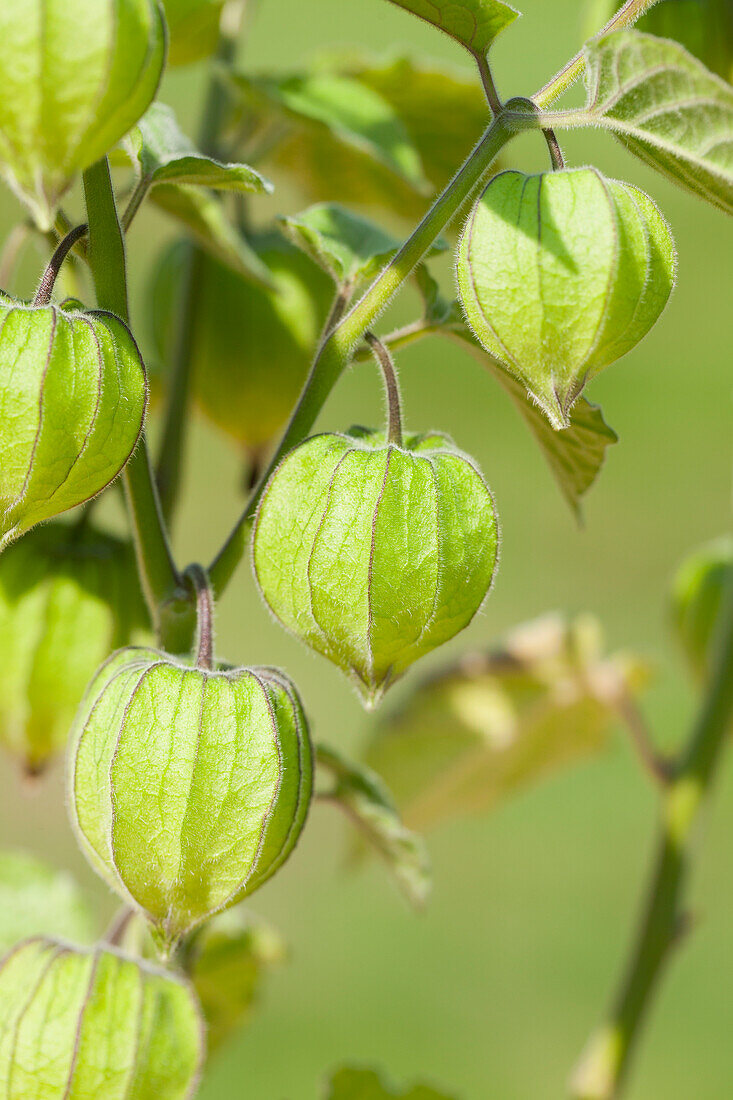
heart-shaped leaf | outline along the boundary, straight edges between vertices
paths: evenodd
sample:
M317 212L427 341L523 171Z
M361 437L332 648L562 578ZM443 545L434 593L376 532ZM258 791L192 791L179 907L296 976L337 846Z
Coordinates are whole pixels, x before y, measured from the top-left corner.
M715 75L677 43L633 30L624 30L590 42L585 48L589 99L586 111L557 113L557 125L599 125L611 131L635 155L689 191L729 213L733 212L733 87Z
M318 765L330 771L335 780L335 785L324 797L338 806L346 813L370 848L379 854L391 870L398 884L410 903L417 908L423 908L431 889L430 861L422 838L405 827L388 789L378 775L362 764L352 763L330 748L322 745L317 748Z
M232 190L244 192L271 193L273 185L254 169L245 164L221 162L200 153L180 128L173 110L164 104L154 103L126 139L124 146L141 179L151 186L168 183L197 185L219 190Z
M617 705L646 683L646 671L640 663L621 655L603 657L598 624L584 616L570 623L553 614L517 629L498 652L468 654L455 666L422 683L406 701L402 709L377 728L364 757L391 787L408 826L423 829L444 819L487 810L516 789L537 780L550 771L602 747L615 718Z
M342 1067L332 1076L326 1094L326 1100L452 1100L447 1095L426 1085L407 1086L403 1089L386 1082L380 1073L372 1069L353 1067Z
M392 0L396 5L430 23L447 34L469 50L475 56L485 55L499 33L518 18L519 12L501 0Z

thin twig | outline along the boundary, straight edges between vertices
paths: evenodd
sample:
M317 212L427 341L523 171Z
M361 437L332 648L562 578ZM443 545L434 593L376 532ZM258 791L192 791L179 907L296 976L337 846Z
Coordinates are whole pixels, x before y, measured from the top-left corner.
M656 750L649 727L643 714L632 697L625 693L613 701L613 705L629 731L636 752L647 774L662 786L666 785L672 776L673 766L671 761L661 756Z
M544 107L573 85L585 68L585 49L581 49L545 86L532 96L533 102L539 107ZM623 6L594 37L598 38L606 34L624 27L633 25L657 0L628 0Z
M390 352L383 342L371 331L367 331L363 337L370 347L381 369L384 381L388 408L388 441L398 446L402 447L402 420L401 401L395 366Z
M484 89L487 101L494 117L498 115L502 107L502 103L497 90L488 58L487 54L482 53L475 56L479 72Z
M185 570L185 577L190 583L195 593L197 618L198 639L196 665L200 668L210 671L213 667L213 622L214 610L213 597L207 574L200 564L192 564Z
M561 147L557 138L554 130L546 127L543 131L550 154L553 170L558 171L565 168L565 162Z
M56 280L65 259L72 248L88 231L88 223L83 223L70 230L57 246L41 279L33 301L34 306L47 305L50 301Z

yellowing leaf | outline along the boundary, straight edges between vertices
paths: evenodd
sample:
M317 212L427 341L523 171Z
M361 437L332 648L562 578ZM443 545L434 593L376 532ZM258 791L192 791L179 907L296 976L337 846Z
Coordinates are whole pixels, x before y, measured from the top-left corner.
M516 789L538 779L558 766L602 748L615 717L615 705L645 682L643 666L620 656L603 658L598 627L593 620L582 618L569 622L553 614L517 629L498 652L468 654L455 666L426 681L413 692L400 711L381 724L366 749L365 760L388 783L409 826L422 829L448 818L487 810Z

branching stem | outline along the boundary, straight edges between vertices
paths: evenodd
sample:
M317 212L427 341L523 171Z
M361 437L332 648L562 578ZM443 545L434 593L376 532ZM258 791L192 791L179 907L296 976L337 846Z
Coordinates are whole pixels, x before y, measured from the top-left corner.
M502 107L502 103L497 90L487 53L475 54L477 64L487 101L494 117L498 116Z
M531 98L538 107L543 108L573 85L585 68L585 52L581 50L538 92ZM598 33L595 38L634 24L658 0L627 0L620 9Z
M460 209L475 192L487 176L495 159L513 135L500 114L492 123L476 147L394 258L377 277L362 297L348 312L320 347L295 410L269 465L229 537L208 570L216 598L221 596L239 564L246 546L248 529L267 478L283 456L306 437L336 382L344 371L357 344Z

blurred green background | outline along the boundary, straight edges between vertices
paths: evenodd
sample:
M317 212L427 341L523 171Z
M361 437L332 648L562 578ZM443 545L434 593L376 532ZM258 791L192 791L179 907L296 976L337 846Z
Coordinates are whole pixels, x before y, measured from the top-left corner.
M551 1100L562 1097L569 1069L609 1000L635 924L655 837L655 796L620 730L607 752L522 793L485 818L457 822L429 836L435 875L434 897L424 916L412 915L377 865L343 875L344 827L329 808L315 808L303 841L284 871L254 898L253 908L271 919L293 945L290 963L275 974L257 1018L213 1063L202 1090L203 1100L316 1100L326 1069L344 1061L381 1064L397 1078L434 1080L462 1100ZM658 677L647 706L662 743L673 746L686 732L696 703L667 628L667 587L676 565L689 548L730 528L733 445L733 377L731 366L733 255L730 225L721 214L670 186L600 134L571 135L564 143L570 164L593 163L652 192L672 225L680 253L679 284L665 316L641 346L592 385L590 392L621 437L587 502L585 527L578 529L521 420L489 374L444 340L417 346L399 358L408 427L445 430L480 462L496 495L503 526L502 564L495 590L478 620L431 664L497 639L507 627L554 608L593 611L603 620L611 647L635 648L658 664ZM733 770L726 761L706 827L691 893L696 928L667 974L635 1066L629 1100L721 1100L733 1091L730 990L733 986ZM459 69L466 64L457 45L381 0L260 0L242 62L253 70L298 68L313 51L352 44L382 53L414 52ZM283 665L300 685L317 737L356 752L371 722L338 672L285 635L263 610L245 563L218 611L218 651L232 661ZM240 505L238 455L212 428L197 422L186 467L185 498L174 537L181 560L210 559ZM524 16L495 47L495 73L503 96L532 93L578 46L582 12L577 0L523 0ZM9 764L0 780L0 843L37 852L76 872L110 914L114 908L77 853L66 821L61 767L42 786L27 790ZM382 397L376 372L367 364L356 367L341 382L319 420L324 429L382 420ZM172 231L161 215L144 211L129 238L134 319L143 343L146 284L153 258ZM162 95L195 130L206 68L200 65L168 75ZM509 154L515 165L532 170L546 166L545 146L535 134L516 141ZM255 200L254 213L297 210L299 199L283 186L272 200ZM0 239L21 215L12 197L0 196ZM30 247L22 262L29 292L44 259ZM431 663L427 661L383 704L389 709ZM409 320L409 295L393 319Z

